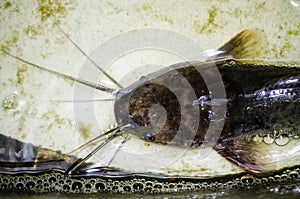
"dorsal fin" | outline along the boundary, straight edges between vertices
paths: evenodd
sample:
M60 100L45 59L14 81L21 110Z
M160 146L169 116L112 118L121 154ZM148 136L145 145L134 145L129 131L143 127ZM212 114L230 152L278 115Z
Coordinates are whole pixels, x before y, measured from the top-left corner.
M217 50L222 53L217 55L217 57L228 57L226 56L232 57L237 59L256 58L263 58L266 53L267 53L268 47L267 37L264 31L259 29L247 29L242 31L235 36L221 47Z

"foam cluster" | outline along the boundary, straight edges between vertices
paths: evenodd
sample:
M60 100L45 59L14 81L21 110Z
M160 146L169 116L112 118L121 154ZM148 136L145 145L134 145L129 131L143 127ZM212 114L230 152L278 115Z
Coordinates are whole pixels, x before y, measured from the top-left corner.
M16 175L0 174L0 191L2 192L6 191L11 192L19 191L26 192L42 193L49 192L78 193L91 193L104 192L127 193L169 193L191 191L203 191L237 189L246 189L263 186L268 187L275 185L297 185L300 181L300 168L293 168L295 169L281 171L280 173L267 177L258 177L247 174L235 177L219 178L206 180L196 179L164 179L137 177L115 178L89 177L73 178L56 171L40 174L24 174Z

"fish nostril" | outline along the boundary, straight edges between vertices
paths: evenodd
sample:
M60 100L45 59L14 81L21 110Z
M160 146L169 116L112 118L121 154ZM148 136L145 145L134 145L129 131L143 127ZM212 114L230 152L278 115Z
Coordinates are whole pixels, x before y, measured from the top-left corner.
M145 141L150 142L156 141L155 140L155 138L153 134L151 133L144 133L143 137Z

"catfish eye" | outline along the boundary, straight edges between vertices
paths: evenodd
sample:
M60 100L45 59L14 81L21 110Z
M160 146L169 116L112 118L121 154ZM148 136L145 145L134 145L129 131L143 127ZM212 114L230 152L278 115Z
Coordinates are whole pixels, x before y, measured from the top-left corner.
M145 133L143 136L144 140L148 142L151 142L155 141L155 138L153 134L151 133Z

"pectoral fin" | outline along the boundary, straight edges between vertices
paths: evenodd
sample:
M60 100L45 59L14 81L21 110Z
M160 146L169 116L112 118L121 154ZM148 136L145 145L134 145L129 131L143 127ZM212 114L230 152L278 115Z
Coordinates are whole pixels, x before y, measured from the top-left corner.
M225 141L221 141L214 146L214 150L215 150L221 155L247 172L258 174L275 170L275 168L271 168L276 165L271 164L270 155L268 154L270 151L269 146L261 142L257 142L250 139L244 138L237 138Z

